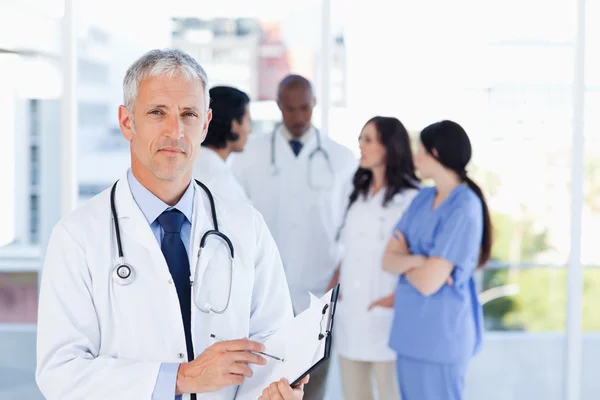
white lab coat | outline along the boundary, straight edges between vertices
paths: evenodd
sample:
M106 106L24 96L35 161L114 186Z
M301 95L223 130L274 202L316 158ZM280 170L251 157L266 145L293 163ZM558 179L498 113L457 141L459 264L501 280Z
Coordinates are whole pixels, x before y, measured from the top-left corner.
M202 146L193 170L194 178L199 180L206 185L211 191L223 198L246 202L250 201L244 190L235 177L226 161L221 158L216 152L209 148Z
M360 195L348 211L345 224L341 232L340 239L346 249L340 271L340 290L341 298L338 302L336 313L335 343L339 354L348 359L371 362L395 361L396 355L388 346L393 317L393 309L377 307L369 311L368 306L383 297L394 293L398 277L383 270L381 265L385 248L397 223L418 191L414 189L409 189L397 194L384 208L383 204L385 189L366 199Z
M237 154L232 163L233 171L255 207L261 212L274 237L281 254L296 315L309 307L309 291L318 296L323 296L341 256L341 250L336 241L336 235L342 220L347 202L347 190L359 162L349 149L321 135L322 146L329 156L333 170L333 177L329 170L322 153L317 153L309 165L309 155L317 146L317 134L313 131L296 158L289 144L280 132L276 132L275 148L276 164L279 171L276 175L271 162L271 142L272 134L251 136L244 152ZM313 190L309 183L309 171L313 184L331 183L328 189Z
M123 286L113 282L113 268L117 263L116 240L110 212L110 191L104 191L57 224L49 241L42 278L39 303L36 381L47 399L151 399L161 362L181 363L187 360L186 344L177 293L159 245L149 225L131 194L125 175L117 185L116 201L125 261L133 267L137 277L130 285ZM277 248L260 214L249 206L236 202L227 202L215 196L219 229L231 239L235 248L235 263L231 300L225 315L204 314L192 304L192 332L195 357L213 343L208 336L212 333L223 338L250 337L257 340L267 337L293 315L284 273ZM193 277L201 235L213 227L208 199L203 190L195 184L194 211L191 236L190 261ZM230 268L226 248L219 240L208 240L199 265L201 275L209 263L223 269ZM230 387L215 393L199 395L198 399L234 399L236 387Z

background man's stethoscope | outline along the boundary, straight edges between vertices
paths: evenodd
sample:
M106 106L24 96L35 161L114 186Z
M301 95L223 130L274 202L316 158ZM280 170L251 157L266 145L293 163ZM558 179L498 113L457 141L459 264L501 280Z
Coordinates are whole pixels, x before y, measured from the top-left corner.
M206 231L201 238L193 281L191 281L192 289L192 296L194 303L199 310L205 313L213 312L219 314L221 314L227 310L231 295L233 274L234 262L234 248L232 242L226 235L219 231L215 205L213 197L209 189L203 184L199 180L194 181L204 190L208 197L210 204L214 230ZM199 307L196 301L196 294L201 282L198 281L199 264L201 253L205 246L209 235L214 235L225 241L228 247L230 259L230 278L228 295L226 304L223 309L217 310L213 308L209 301ZM129 264L124 261L124 256L117 213L115 203L115 195L117 182L112 186L110 203L113 222L116 234L116 238L119 260L117 264L113 269L113 280L120 285L128 285L135 279L135 269Z
M313 127L316 135L317 145L315 149L311 151L308 157L307 180L310 187L316 190L330 188L333 186L333 168L327 151L322 146L320 131L315 127ZM312 180L311 167L314 157L317 153L321 153L325 160L330 174L330 182L320 187L316 186ZM282 123L278 123L271 133L270 153L270 163L273 175L277 175L280 173L280 169L277 164L276 159L276 137Z

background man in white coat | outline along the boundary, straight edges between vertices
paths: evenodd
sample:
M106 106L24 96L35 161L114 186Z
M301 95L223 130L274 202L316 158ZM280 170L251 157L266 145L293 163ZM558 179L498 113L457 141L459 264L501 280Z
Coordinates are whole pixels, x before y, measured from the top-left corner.
M194 166L194 177L209 187L212 192L222 197L248 202L249 200L245 192L231 171L227 162L229 154L243 151L249 135L252 129L249 108L250 99L247 94L233 87L219 86L210 89L210 93L212 116L206 138L202 144L200 154Z
M173 398L233 400L237 385L252 374L248 364L264 365L265 359L249 351L264 351L264 346L247 338L216 343L210 334L229 339L249 337L260 340L276 331L293 312L278 251L261 216L249 206L238 202L217 201L214 208L220 230L230 238L235 250L236 266L222 287L210 279L200 294L232 292L227 300L210 299L219 310L226 303L223 314L201 312L194 293L190 280L195 276L190 266L206 271L213 267L220 272L229 268L228 248L215 238L205 246L200 258L197 251L202 235L213 227L209 197L192 179L192 168L211 118L206 73L194 59L179 50L154 50L144 55L130 67L124 80L124 106L119 107L119 121L123 136L130 142L131 168L113 189L105 191L59 222L54 229L48 246L41 284L38 329L36 380L46 399L175 399ZM302 399L302 388L293 389L283 381L269 385L261 399ZM123 274L116 267L125 263L131 266L134 275ZM121 245L122 257L117 250Z
M291 294L295 313L300 313L309 306L309 291L318 296L323 296L341 255L335 237L348 201L346 193L358 164L350 150L328 138L311 124L312 112L316 102L310 82L299 75L290 75L283 79L278 88L278 105L282 115L282 122L271 134L251 137L245 150L234 158L232 165L234 171L253 204L262 214L273 235L281 254ZM311 375L311 381L306 387L305 399L323 399L328 366L326 363Z

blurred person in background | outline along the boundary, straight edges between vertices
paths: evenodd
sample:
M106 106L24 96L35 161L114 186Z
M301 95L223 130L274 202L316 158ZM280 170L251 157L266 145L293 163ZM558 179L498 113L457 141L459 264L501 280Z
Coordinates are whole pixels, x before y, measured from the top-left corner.
M341 249L336 240L336 235L342 220L347 202L346 190L357 167L357 160L350 150L330 139L312 125L312 114L316 101L311 83L304 77L297 75L289 75L280 82L277 95L277 102L283 121L271 132L265 135L255 136L249 141L244 152L237 154L231 166L254 206L263 215L280 251L296 315L308 308L310 302L309 291L319 298L324 295L341 256ZM310 382L305 389L305 398L313 400L324 399L328 363L324 363L311 375Z
M368 121L363 128L359 137L361 155L360 166L354 175L352 192L344 224L340 234L340 240L346 250L341 263L330 285L335 286L339 281L341 294L336 313L336 348L339 353L344 396L345 400L369 400L375 398L372 380L374 379L379 400L399 400L396 370L396 353L388 346L393 317L394 294L398 276L380 269L387 239L393 232L395 225L418 192L419 182L416 176L408 132L398 119L378 116Z
M210 89L212 119L209 125L206 138L202 144L199 156L194 166L194 177L209 187L213 192L222 197L248 202L248 197L227 164L228 157L232 153L243 152L248 136L252 132L249 108L250 99L247 94L233 87L219 86Z
M396 291L394 307L394 320L389 344L397 353L397 371L402 400L459 400L463 398L465 378L469 361L479 349L482 341L483 320L482 309L478 299L474 278L475 268L484 266L490 257L492 242L492 228L488 208L481 189L468 176L466 167L472 156L471 143L464 129L455 122L445 120L428 126L421 132L418 152L415 157L415 163L421 178L434 180L435 186L422 189L399 221L385 251L383 269L400 276Z

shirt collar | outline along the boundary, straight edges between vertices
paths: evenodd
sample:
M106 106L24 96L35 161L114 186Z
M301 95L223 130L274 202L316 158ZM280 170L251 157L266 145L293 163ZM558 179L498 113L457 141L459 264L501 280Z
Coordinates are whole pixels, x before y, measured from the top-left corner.
M225 159L224 161L223 159L217 152L210 148L202 145L201 150L199 155L199 159L206 158L207 162L213 165L217 165L224 168L227 168L227 164Z
M129 186L133 197L149 224L152 224L163 212L174 208L182 212L191 224L194 202L194 185L190 183L187 188L182 197L176 205L172 207L165 203L157 197L139 182L135 177L130 168L127 175Z
M294 137L289 131L283 122L280 127L280 131L282 136L289 142L291 140L299 140L304 146L312 136L314 129L315 128L311 125L307 131L299 138Z

